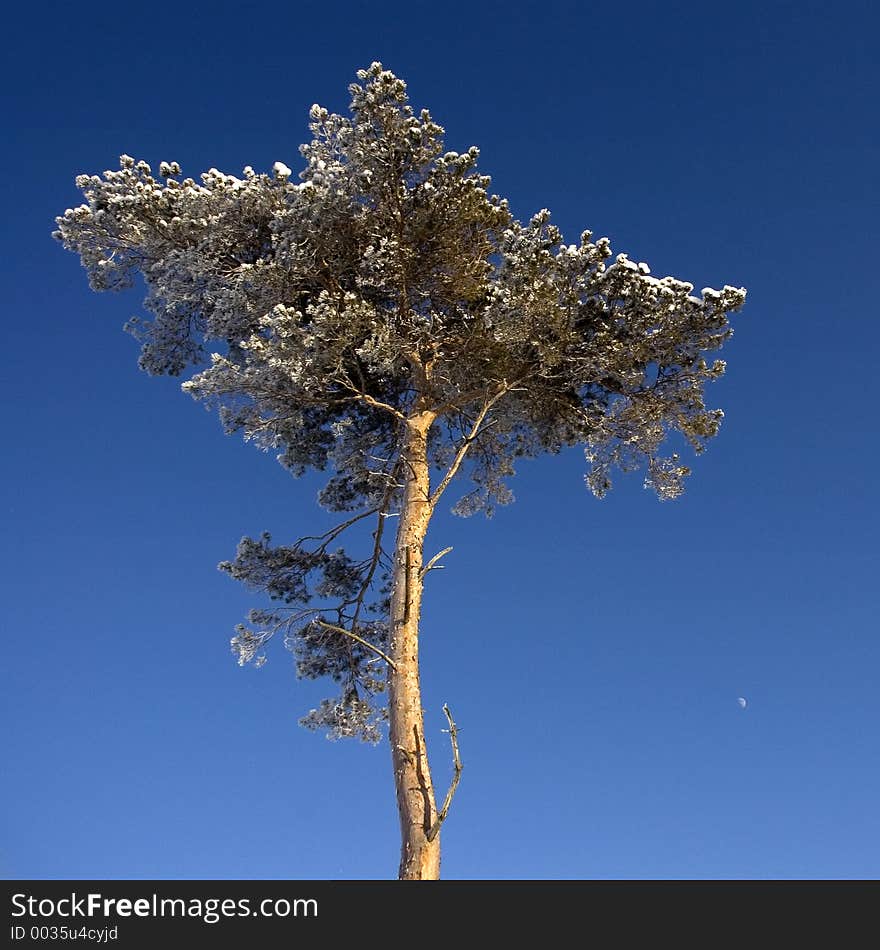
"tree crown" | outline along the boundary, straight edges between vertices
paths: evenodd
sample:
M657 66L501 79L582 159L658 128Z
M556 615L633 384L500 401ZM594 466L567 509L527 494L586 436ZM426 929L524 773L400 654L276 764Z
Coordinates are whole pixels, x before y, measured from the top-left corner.
M161 162L158 180L147 163L122 155L119 170L76 178L87 202L57 218L56 238L80 256L94 290L119 290L143 277L150 321L132 320L128 327L142 342L140 365L147 373L176 375L197 368L182 388L219 410L225 428L270 449L294 475L313 468L330 472L319 501L331 511L374 513L379 519L373 556L359 562L329 547L338 534L273 548L268 537L243 540L227 571L286 603L302 605L295 645L302 675L329 675L347 684L349 701L314 715L339 733L377 734L356 688L379 689L371 667L383 654L383 556L380 526L400 506L403 433L418 419L427 424L429 461L443 473L431 497L432 505L459 471L468 472L472 488L454 507L460 513L487 512L512 498L507 484L515 459L582 444L589 464L588 486L600 497L610 488L612 469L647 468L646 482L663 500L680 495L688 471L675 453L662 454L669 433L680 432L697 453L717 431L723 414L704 405L704 385L724 373L724 361L705 359L731 335L727 316L746 299L743 288L703 289L698 298L685 280L652 277L647 266L611 252L608 240L584 231L578 244L565 244L545 209L521 224L477 169L478 151L444 152L441 129L426 110L414 113L400 79L376 62L352 83L349 116L336 115L315 104L310 113L311 142L300 148L306 164L295 184L290 168L278 161L269 175L245 168L241 178L210 169L199 181L181 177L178 164ZM241 628L235 644L244 661L256 657L269 630L288 621L277 612L256 611L250 619L264 630ZM305 609L314 596L343 603L330 625L320 608ZM367 592L379 586L373 621L364 620Z

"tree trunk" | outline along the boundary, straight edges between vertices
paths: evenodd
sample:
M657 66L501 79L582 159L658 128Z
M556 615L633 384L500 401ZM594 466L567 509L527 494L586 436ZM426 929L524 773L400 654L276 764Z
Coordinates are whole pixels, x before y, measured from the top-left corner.
M394 556L394 571L392 585L390 655L395 667L389 670L389 718L391 750L401 831L400 879L418 880L439 878L440 854L440 834L428 841L428 833L436 816L435 797L430 775L424 733L419 676L418 649L419 618L423 585L423 544L432 512L427 454L427 433L434 419L433 414L422 412L407 420L402 454L404 489Z

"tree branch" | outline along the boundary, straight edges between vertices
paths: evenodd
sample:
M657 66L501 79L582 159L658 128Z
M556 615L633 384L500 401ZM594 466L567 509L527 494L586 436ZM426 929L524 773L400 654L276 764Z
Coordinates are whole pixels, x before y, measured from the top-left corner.
M488 413L497 400L508 391L510 387L506 383L503 388L499 390L492 396L485 401L470 431L459 448L453 461L448 470L430 498L430 502L433 506L445 490L459 469L470 446L483 430L483 423Z
M315 622L327 629L337 633L342 634L356 641L374 653L386 662L391 668L396 670L396 664L384 652L374 645L353 632L342 627L330 624L319 618Z
M378 509L378 519L376 529L374 533L374 545L368 569L355 601L355 611L351 622L353 627L357 624L364 600L382 556L382 541L387 513L387 509L396 486L393 480L386 489L383 499ZM399 461L392 468L389 475L392 480L399 466Z
M432 407L432 412L439 416L453 409L463 411L464 407L481 396L485 396L486 390L485 386L467 391L444 403L438 406Z
M449 724L449 732L453 755L453 777L442 806L426 836L428 841L432 841L437 835L448 814L453 798L458 786L463 768L460 756L457 738L458 729L447 704L444 704L442 708Z
M372 407L379 409L392 415L399 420L406 421L406 416L399 410L395 407L387 403L381 401L369 395L360 388L350 379L346 376L335 377L334 381L343 386L354 394L352 398L361 400Z
M439 569L443 567L442 565L437 566L437 562L448 553L454 549L450 546L440 551L431 558L425 566L423 566L419 573L421 578L427 574L427 572L433 569Z
M317 550L325 549L331 542L348 528L359 521L364 519L380 511L381 506L374 506L333 527L323 534L318 536L304 536L300 538L294 543L294 547L301 545L304 541L319 541L323 542Z
M389 404L380 401L364 393L358 393L356 397L360 399L372 407L380 409L391 414L400 420L406 421L406 416L394 407Z

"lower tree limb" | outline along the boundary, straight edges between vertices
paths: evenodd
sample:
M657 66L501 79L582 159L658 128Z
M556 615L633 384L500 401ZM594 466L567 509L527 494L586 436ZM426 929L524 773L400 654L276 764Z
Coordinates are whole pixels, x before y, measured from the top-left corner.
M438 813L427 836L429 841L433 840L439 833L442 824L448 816L449 810L460 780L463 769L458 744L458 729L447 704L443 705L443 710L449 725L449 732L453 755L453 776L443 804Z

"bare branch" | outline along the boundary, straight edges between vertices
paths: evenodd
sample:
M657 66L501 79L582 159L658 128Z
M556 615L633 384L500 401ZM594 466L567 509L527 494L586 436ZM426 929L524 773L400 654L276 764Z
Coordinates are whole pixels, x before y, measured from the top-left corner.
M371 396L361 389L350 379L346 376L340 376L333 380L343 386L355 395L351 398L358 399L375 408L379 409L392 415L399 420L406 421L406 416L399 410L395 407L387 403L381 401Z
M442 569L443 565L438 565L437 562L448 553L454 549L450 546L442 550L433 556L428 562L420 571L420 577L424 577L431 569Z
M364 600L382 556L382 539L385 527L386 510L389 505L396 486L393 480L387 488L382 501L378 509L378 517L376 529L374 533L374 545L367 572L361 587L355 600L356 606L351 626L356 626L363 604ZM399 461L391 470L389 474L392 479L398 467Z
M485 401L468 434L460 446L448 470L430 498L431 506L435 504L448 486L460 467L468 450L472 444L486 427L483 424L488 413L494 404L511 388L505 383L503 387Z
M342 627L330 624L321 619L317 619L315 622L324 628L343 635L352 639L364 646L385 661L391 668L396 670L396 665L382 650L353 632Z
M364 393L358 393L357 397L372 407L380 409L391 414L400 420L406 420L406 416L394 407L389 404L380 401Z
M317 550L325 549L331 542L349 527L358 522L380 511L380 506L375 506L358 514L333 527L323 534L318 536L306 536L299 538L295 543L295 547L306 541L319 541L323 542Z
M460 756L457 738L458 730L448 706L444 704L442 708L449 724L449 732L453 755L453 777L442 806L426 837L428 841L432 841L437 835L448 814L453 798L458 786L463 768Z

